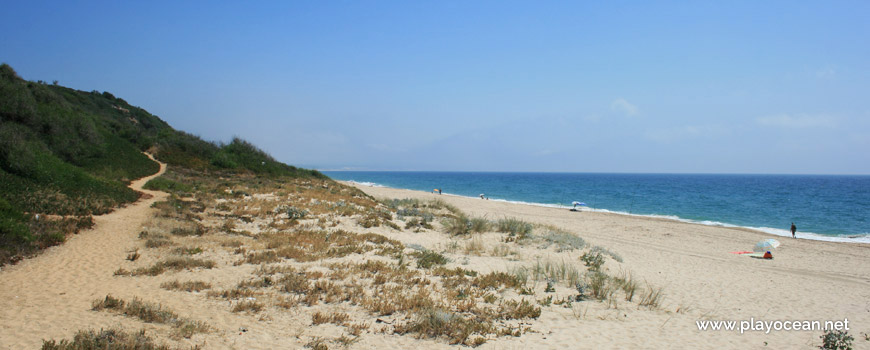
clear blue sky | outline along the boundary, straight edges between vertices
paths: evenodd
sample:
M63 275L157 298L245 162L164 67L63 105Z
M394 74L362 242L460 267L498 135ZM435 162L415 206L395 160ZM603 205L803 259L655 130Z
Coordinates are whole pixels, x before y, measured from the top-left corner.
M108 91L163 118L173 126L211 140L228 140L235 135L248 139L286 163L322 169L508 171L870 174L870 1L699 1L655 2L361 1L196 2L192 1L4 1L0 15L0 61L10 64L24 79L52 81L78 89Z

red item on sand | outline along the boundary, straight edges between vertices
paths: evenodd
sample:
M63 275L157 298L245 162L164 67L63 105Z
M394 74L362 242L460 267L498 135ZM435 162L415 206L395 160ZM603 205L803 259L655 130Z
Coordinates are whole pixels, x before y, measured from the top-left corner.
M767 251L763 256L764 259L773 259L773 257L770 251Z

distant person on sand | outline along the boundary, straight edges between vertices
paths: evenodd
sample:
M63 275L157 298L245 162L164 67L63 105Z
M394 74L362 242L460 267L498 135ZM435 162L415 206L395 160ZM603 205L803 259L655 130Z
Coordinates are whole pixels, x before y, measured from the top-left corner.
M441 189L433 189L433 193L438 193L440 196L442 193Z
M794 223L792 223L790 228L793 238L796 238L796 231L797 229Z

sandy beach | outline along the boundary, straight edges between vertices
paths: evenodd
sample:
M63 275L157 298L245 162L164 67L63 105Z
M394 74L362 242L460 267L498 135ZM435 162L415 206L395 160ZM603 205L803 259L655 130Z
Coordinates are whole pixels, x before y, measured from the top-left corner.
M554 225L576 233L591 243L605 247L619 254L625 263L607 266L612 270L623 269L655 285L664 287L665 299L661 310L639 312L632 308L623 312L601 312L606 320L582 321L563 319L546 320L554 332L545 339L536 339L522 345L555 348L559 344L587 344L581 348L595 348L592 343L607 348L764 348L793 349L818 347L821 332L773 330L768 334L763 331L698 331L697 320L775 321L800 320L849 320L850 333L856 336L855 348L870 348L870 343L858 334L870 332L870 245L836 243L779 237L744 229L716 227L658 219L592 212L572 212L567 210L397 189L355 185L374 197L436 199L448 202L473 215L490 218L515 217L534 222ZM756 242L770 237L783 243L774 253L774 260L753 259L730 252L751 250Z
M638 300L626 301L621 294L606 301L589 300L558 305L548 302L576 294L571 286L558 282L551 293L543 280L529 283L531 297L502 289L499 297L532 300L540 304L541 316L510 322L524 331L520 336L485 336L479 349L687 349L691 348L752 349L817 349L822 331L750 330L699 330L697 321L847 321L857 349L870 347L863 334L870 331L870 246L778 238L782 243L772 260L758 260L729 252L751 250L755 242L772 236L747 230L707 226L656 219L515 204L405 190L349 184L378 199L442 200L471 216L494 221L507 217L555 227L583 238L590 246L599 246L611 252L601 269L611 276L631 276L643 290L660 290L663 296L655 306L641 306ZM161 341L183 348L198 345L205 349L310 349L323 339L344 339L352 323L311 322L320 312L341 312L358 321L360 330L351 341L329 340L328 348L370 349L381 348L443 349L461 347L443 339L400 334L395 326L411 317L370 315L347 303L316 303L281 307L288 299L260 288L245 298L232 299L215 296L243 283L252 284L267 265L245 263L253 258L249 252L263 245L255 238L278 224L259 224L271 216L264 205L275 196L271 194L246 197L244 209L255 214L253 219L202 236L175 238L170 248L145 248L140 232L154 230L157 210L150 205L166 197L162 192L148 192L154 196L96 219L96 228L71 237L67 243L0 271L0 349L38 349L46 339L71 339L77 330L115 327L133 331L143 329ZM414 231L383 226L362 228L357 220L335 220L335 229L382 235L410 247L440 252L450 260L446 266L480 273L505 272L550 262L585 269L578 250L561 251L534 244L507 244L503 234L488 232L467 237L452 237L437 230ZM174 337L166 324L144 322L117 313L92 311L92 302L108 295L127 300L136 298L172 309L183 318L208 323L208 332ZM214 268L168 272L154 276L120 276L118 271L143 267L194 243L203 250L197 255L217 262ZM172 291L160 286L170 281L207 281L217 293ZM307 269L307 277L334 273L325 261L296 262L284 259L281 264ZM374 256L354 254L330 262L359 263ZM237 307L246 300L265 303L259 310L239 311ZM135 263L124 258L137 249L143 254ZM147 178L132 184L138 190ZM203 219L203 225L220 226Z

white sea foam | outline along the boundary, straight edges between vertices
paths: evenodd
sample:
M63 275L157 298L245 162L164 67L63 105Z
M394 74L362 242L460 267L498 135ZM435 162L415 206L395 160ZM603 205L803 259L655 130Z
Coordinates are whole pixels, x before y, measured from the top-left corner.
M605 213L630 216L671 220L675 221L712 226L749 229L773 235L784 237L791 237L791 232L787 230L765 227L760 227L740 226L716 221L702 220L704 221L686 219L671 215L641 214L636 214L620 211L614 211L606 209L583 207L577 209L583 211ZM843 235L834 236L815 233L798 231L796 236L801 239L849 243L870 243L870 233ZM490 199L494 201L551 208L566 209L574 208L572 206L557 204L551 204L509 200L501 199ZM469 198L478 198L471 196L465 196L444 193L446 195Z
M363 182L351 180L346 181L349 183L356 184L364 186L373 187L387 187L373 182Z
M581 207L577 209L583 211L605 213L630 216L671 220L676 221L711 226L749 229L773 235L784 237L791 237L791 232L787 230L767 227L756 227L735 225L716 221L704 220L703 221L686 219L671 215L643 214L637 214L621 211L615 211L606 209L585 207ZM843 235L828 235L810 232L797 231L797 238L822 241L852 243L870 243L870 233ZM489 200L508 203L560 209L568 209L573 208L573 206L558 204L553 204L519 201L492 198ZM351 180L346 182L372 187L388 187L383 185L371 182L363 182ZM476 196L467 196L448 193L442 195L476 199Z

